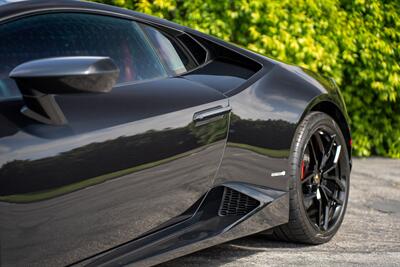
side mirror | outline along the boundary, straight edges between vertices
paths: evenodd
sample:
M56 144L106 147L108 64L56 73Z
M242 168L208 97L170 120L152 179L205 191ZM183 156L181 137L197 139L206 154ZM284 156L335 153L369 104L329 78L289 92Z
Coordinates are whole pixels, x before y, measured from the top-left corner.
M55 125L65 125L67 121L63 113L54 99L54 95L88 93L106 93L111 91L119 76L119 69L111 59L107 57L57 57L30 61L22 64L13 69L9 76L15 80L21 92L25 102L25 106L21 110L22 113L31 118L43 123Z

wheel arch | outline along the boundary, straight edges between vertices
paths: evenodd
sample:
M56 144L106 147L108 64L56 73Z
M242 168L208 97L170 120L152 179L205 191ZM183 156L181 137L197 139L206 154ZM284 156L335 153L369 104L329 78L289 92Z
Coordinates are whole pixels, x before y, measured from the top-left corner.
M313 101L313 102L309 107L303 116L303 118L308 114L311 112L316 111L322 112L327 114L328 115L333 118L338 125L342 132L345 139L348 152L349 156L349 159L351 159L351 150L352 148L351 143L352 143L350 127L349 126L348 121L345 116L343 111L332 101L327 99L322 99L324 100L317 101Z

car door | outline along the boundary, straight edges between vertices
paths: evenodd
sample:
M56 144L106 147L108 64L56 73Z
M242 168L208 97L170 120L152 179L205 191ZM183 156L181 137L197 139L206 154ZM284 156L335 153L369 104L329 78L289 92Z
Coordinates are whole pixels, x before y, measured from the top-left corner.
M174 38L159 30L130 20L93 14L61 12L29 16L3 24L0 28L0 56L2 61L0 69L0 98L0 252L2 264L15 266L24 265L50 266L71 264L134 239L162 224L167 225L190 217L190 208L211 186L223 153L228 127L229 108L228 101L222 94L208 87L178 76L201 64L192 58L189 51L175 43ZM107 56L114 60L120 70L119 81L110 93L98 94L61 95L54 97L69 123L61 126L47 125L24 116L20 111L24 104L15 83L8 76L11 70L21 63L36 59L69 56Z

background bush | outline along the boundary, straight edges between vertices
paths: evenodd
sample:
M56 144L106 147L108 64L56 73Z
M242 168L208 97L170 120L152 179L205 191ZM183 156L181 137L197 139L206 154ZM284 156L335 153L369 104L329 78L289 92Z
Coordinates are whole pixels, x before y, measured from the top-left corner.
M350 115L355 155L363 156L376 155L400 157L400 1L353 0L217 0L98 0L96 1L128 8L174 21L178 23L218 37L282 61L302 66L334 78L342 89Z

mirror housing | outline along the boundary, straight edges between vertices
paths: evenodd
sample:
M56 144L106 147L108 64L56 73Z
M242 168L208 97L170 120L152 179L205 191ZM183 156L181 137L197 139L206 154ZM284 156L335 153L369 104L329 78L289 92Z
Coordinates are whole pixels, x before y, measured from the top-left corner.
M18 87L21 92L26 105L22 108L21 112L27 116L43 123L55 125L63 125L67 123L66 119L60 108L54 99L54 95L89 93L106 93L111 91L119 76L119 70L111 58L105 57L57 57L30 61L22 64L13 69L9 76L16 81Z

